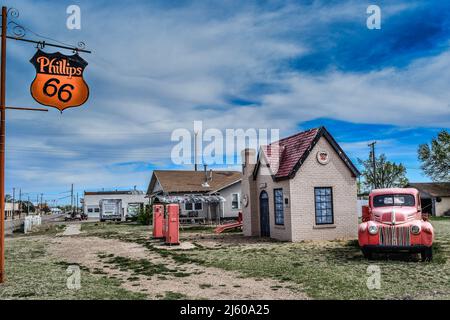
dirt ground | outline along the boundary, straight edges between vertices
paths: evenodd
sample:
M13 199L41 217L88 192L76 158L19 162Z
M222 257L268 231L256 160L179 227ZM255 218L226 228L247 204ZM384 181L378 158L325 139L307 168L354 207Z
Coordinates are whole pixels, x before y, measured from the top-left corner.
M134 243L96 237L67 236L53 238L47 250L51 256L69 263L78 264L96 272L121 280L122 286L128 290L147 294L150 299L158 299L168 292L174 292L188 299L307 299L306 294L295 289L291 289L288 282L281 283L275 280L244 277L237 272L227 271L222 269L175 261L170 257L165 257L138 244ZM162 275L156 273L150 276L119 268L105 258L113 256L130 259L134 261L144 260L156 266L163 266L175 272L167 272ZM207 246L221 245L220 239L210 239L200 242Z

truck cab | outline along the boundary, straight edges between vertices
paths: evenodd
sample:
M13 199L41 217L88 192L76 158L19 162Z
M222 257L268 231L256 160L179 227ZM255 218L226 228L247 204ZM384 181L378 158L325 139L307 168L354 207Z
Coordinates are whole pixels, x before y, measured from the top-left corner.
M391 188L387 189L375 189L370 193L368 206L363 206L362 222L359 226L358 233L358 241L364 256L371 259L373 252L400 252L405 251L413 253L420 253L423 261L430 261L432 258L432 245L434 238L434 232L433 227L429 221L427 215L422 215L422 212L419 193L417 189L411 188Z

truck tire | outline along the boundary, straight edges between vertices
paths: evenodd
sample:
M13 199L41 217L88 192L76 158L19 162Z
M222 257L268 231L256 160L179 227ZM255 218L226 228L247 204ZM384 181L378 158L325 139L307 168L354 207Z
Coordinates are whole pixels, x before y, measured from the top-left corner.
M430 247L423 250L422 249L421 256L421 260L424 262L428 261L432 261L432 257L433 255L432 251L432 247Z
M365 258L369 260L372 260L373 257L372 250L371 250L367 248L363 248L361 249L364 257Z

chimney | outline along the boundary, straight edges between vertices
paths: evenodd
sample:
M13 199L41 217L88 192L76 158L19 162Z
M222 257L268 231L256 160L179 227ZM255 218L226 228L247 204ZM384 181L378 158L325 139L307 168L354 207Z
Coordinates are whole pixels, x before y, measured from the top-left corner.
M256 150L251 148L246 148L241 151L242 172L242 173L244 177L252 175L254 168L256 164Z
M251 166L256 164L256 150L251 148L245 148L241 153L241 158L243 169L248 166Z

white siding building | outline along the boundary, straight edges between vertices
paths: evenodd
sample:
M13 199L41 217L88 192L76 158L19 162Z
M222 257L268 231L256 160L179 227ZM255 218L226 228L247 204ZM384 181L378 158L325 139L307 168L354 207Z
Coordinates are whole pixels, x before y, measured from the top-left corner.
M180 204L180 221L184 222L197 221L206 221L220 223L221 220L236 219L241 209L241 187L242 173L234 171L217 171L211 170L208 172L204 171L180 170L154 170L149 185L147 192L148 196L155 202L176 202Z
M143 207L148 201L144 192L137 190L131 190L127 191L108 191L92 192L86 191L84 192L83 205L83 211L87 214L89 218L96 219L100 219L101 205L102 200L120 200L121 206L120 208L122 219L132 216L136 211Z

